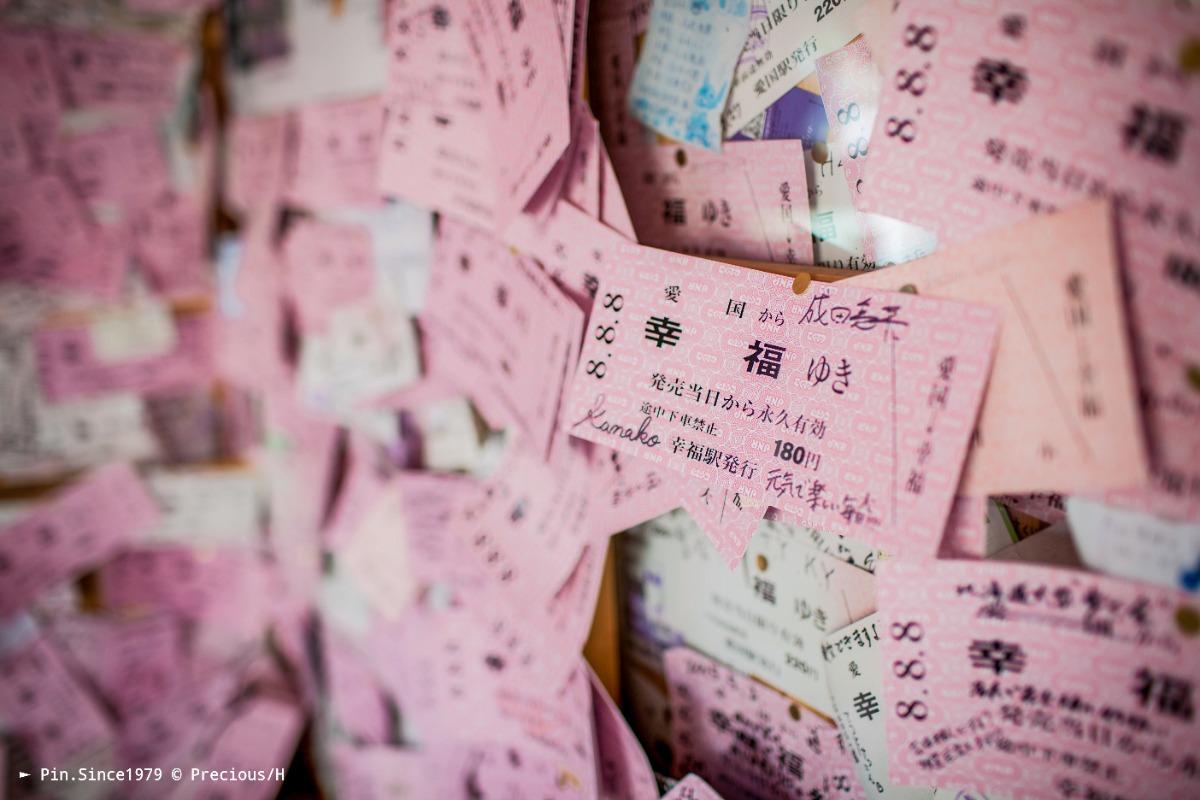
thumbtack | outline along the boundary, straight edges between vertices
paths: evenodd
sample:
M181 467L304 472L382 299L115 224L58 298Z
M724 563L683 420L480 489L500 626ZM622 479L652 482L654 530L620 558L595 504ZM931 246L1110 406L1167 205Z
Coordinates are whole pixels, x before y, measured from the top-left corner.
M794 276L792 288L795 294L800 295L807 289L812 281L812 276L806 272L799 272Z
M1185 73L1193 73L1200 72L1200 39L1192 38L1183 43L1180 49L1179 58L1179 67Z
M1181 605L1177 610L1175 617L1176 625L1181 632L1188 636L1196 636L1200 631L1200 615L1194 607L1187 605Z
M908 283L900 287L899 291L903 293L913 294L914 295L918 294L917 288L913 283Z

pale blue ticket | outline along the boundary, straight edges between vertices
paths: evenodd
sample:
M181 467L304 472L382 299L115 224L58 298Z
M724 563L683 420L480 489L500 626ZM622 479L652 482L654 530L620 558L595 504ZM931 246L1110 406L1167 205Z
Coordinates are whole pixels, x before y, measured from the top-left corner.
M654 0L647 36L637 65L629 98L632 113L644 124L667 137L716 151L720 150L722 135L721 119L735 67L749 31L749 0Z

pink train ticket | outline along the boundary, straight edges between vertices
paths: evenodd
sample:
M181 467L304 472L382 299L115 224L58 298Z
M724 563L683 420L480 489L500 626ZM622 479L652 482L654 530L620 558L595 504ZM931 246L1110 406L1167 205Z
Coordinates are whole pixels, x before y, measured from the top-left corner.
M994 306L1003 318L991 379L958 491L969 496L1042 490L1076 492L1137 487L1147 478L1147 463L1125 316L1109 204L1094 200L979 237L967 245L948 249L920 260L856 276L842 284L902 290Z
M807 185L802 144L799 140L728 142L720 154L664 143L647 149L637 170L624 175L637 175L637 184L623 187L640 241L659 247L706 256L745 258L780 263L811 264L813 256Z
M722 800L721 796L701 778L694 774L688 774L682 779L663 796L663 800Z
M135 391L140 393L192 386L204 383L211 377L212 353L212 319L210 313L185 313L176 317L176 343L172 350L164 354L106 363L97 355L89 326L85 324L53 325L39 329L35 335L38 375L42 390L51 401L98 395L116 391Z
M72 577L104 560L121 546L149 532L159 519L157 506L129 465L120 463L100 468L6 528L0 538L0 617L7 616L33 600L38 593Z
M780 693L685 647L676 647L664 653L664 668L670 696L672 739L676 773L694 772L707 780L718 792L733 797L808 797L811 791L824 798L865 798L836 725Z
M125 550L103 565L98 574L99 595L106 609L123 612L143 612L150 609L163 609L190 619L199 619L204 615L218 593L226 591L238 581L244 559L235 551L224 550L203 554L188 548L155 546L151 548Z
M256 800L274 794L283 778L284 768L293 754L304 725L305 717L301 709L291 703L261 695L250 699L238 709L240 713L225 726L213 742L209 743L196 766L204 771L194 781L197 796L216 795L234 800ZM224 781L212 773L231 769L234 775L259 771L264 773L265 781Z
M399 679L399 699L417 730L427 739L486 739L515 742L527 739L545 747L561 758L563 766L582 779L595 776L594 736L591 719L591 690L584 668L577 664L566 683L556 686L529 680L520 645L512 644L518 625L498 626L488 625L463 608L442 610L416 609L410 616L411 632L425 644L420 648L401 646L389 671Z
M134 618L93 615L63 615L53 620L50 630L51 638L64 647L77 670L89 677L121 719L126 719L164 700L176 690L185 668L181 643L181 628L175 615L160 613Z
M540 226L530 215L521 215L505 230L505 240L537 259L549 275L571 292L572 297L585 309L590 307L601 275L607 270L607 264L621 244L630 240L570 203L558 203Z
M601 489L590 504L595 508L593 519L594 532L599 536L618 533L666 513L679 505L677 486L678 477L675 473L645 460L604 448L593 464L593 479Z
M571 128L567 103L568 81L562 49L547 45L558 39L555 13L550 0L526 0L513 6L500 0L467 0L464 24L469 48L478 65L481 85L488 87L482 94L493 151L496 180L495 210L497 227L502 230L528 202L569 144Z
M471 495L459 502L453 524L468 546L467 559L474 561L491 589L509 597L516 607L532 607L549 599L571 571L576 555L591 539L589 507L591 503L591 472L582 442L571 442L557 448L551 461L544 460L542 450L512 445L498 470Z
M714 485L738 485L744 500L769 504L795 516L799 524L861 540L893 552L933 554L940 539L988 375L997 328L997 313L984 307L920 296L815 283L797 297L788 278L627 244L601 280L575 378L561 418L567 432L694 476L697 469Z
M570 164L562 186L563 198L594 218L599 218L600 212L602 169L599 124L589 111L581 110L576 115Z
M600 207L600 218L602 222L631 240L636 238L632 220L616 174L615 167L603 139L599 143L599 155L601 160Z
M169 189L160 193L144 206L134 225L133 236L134 253L138 263L147 273L155 289L167 295L201 294L211 292L212 282L207 254L206 214L198 195L178 193Z
M1200 679L1200 616L1193 597L1179 591L1062 568L989 561L884 561L876 571L882 646L889 778L902 785L965 786L1014 798L1193 798L1200 794L1200 762L1197 758L1200 725L1195 712L1194 688Z
M296 152L285 194L290 201L311 208L325 208L349 205L375 206L382 198L377 184L383 124L383 102L377 94L363 97L302 106L297 115Z
M103 752L115 742L115 732L98 702L69 671L61 655L45 636L40 634L20 648L0 654L0 716L5 719L6 727L22 739L30 749L34 763L68 769L72 766L90 766L103 757Z
M1051 1L1032 8L1023 3L912 0L901 5L892 27L892 47L881 105L871 143L871 176L863 195L864 207L936 230L943 242L953 243L1092 196L1110 196L1115 201L1143 401L1152 454L1151 488L1113 498L1173 517L1200 517L1200 428L1196 414L1196 365L1200 363L1200 296L1193 289L1200 257L1200 221L1196 217L1200 144L1188 121L1200 102L1200 84L1181 73L1180 54L1200 33L1200 15L1164 4Z
M866 40L860 37L843 47L816 60L816 72L827 113L829 126L829 139L841 146L837 156L841 159L842 171L850 191L851 201L857 204L865 178L871 135L877 113L881 86L881 77Z
M155 126L147 121L139 123L107 126L62 137L55 150L55 156L70 177L72 184L85 200L95 208L110 208L116 211L124 223L130 221L135 211L157 192L168 189L170 180Z
M470 395L486 419L498 427L512 422L530 447L544 452L551 446L562 390L578 350L582 313L531 259L517 256L488 233L444 217L441 221L426 305L420 319L426 338L426 360L432 373L443 375Z

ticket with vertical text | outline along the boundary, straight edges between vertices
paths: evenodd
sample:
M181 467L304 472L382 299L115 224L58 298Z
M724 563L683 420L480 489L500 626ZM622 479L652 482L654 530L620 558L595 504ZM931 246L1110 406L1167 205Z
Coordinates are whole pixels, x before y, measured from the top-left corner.
M915 295L814 283L797 296L788 278L627 244L601 280L576 374L561 417L566 432L721 485L736 484L744 502L767 504L793 514L802 525L854 537L888 550L933 554L941 535L988 376L998 325L996 312L985 307Z

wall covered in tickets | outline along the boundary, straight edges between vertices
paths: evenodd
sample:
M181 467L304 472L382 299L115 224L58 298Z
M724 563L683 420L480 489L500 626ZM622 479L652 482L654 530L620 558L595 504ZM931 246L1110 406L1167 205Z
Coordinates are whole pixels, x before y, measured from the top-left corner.
M1200 8L1178 0L0 0L0 800L1194 800L1200 793Z

